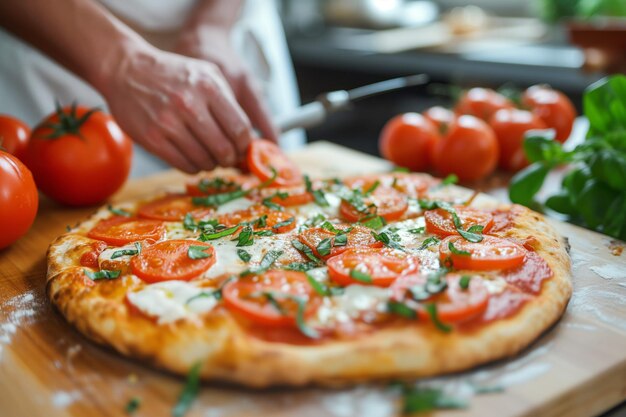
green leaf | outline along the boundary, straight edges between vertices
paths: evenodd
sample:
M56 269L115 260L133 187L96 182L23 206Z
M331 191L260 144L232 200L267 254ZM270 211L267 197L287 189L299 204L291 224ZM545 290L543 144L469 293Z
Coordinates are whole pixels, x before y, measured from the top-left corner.
M604 78L589 86L585 91L583 98L583 107L585 115L589 119L590 127L588 135L591 136L626 130L626 76L622 75L612 75L612 76Z
M329 287L323 283L317 280L313 277L307 273L306 276L309 283L317 294L321 296L329 296L333 295Z
M108 205L107 207L110 212L116 215L126 217L131 217L132 215L133 214L124 209L118 208L113 207L112 205Z
M445 333L452 332L452 327L440 321L437 310L437 305L434 303L424 304L424 307L431 319L436 328Z
M202 193L206 194L210 192L215 194L217 190L218 191L233 190L231 189L239 190L241 189L241 185L229 180L219 177L213 178L205 178L201 179L198 183L198 188Z
M283 253L283 251L269 250L263 257L259 265L255 267L247 269L240 274L240 276L255 275L261 274L267 271L274 263Z
M527 158L531 163L538 162L542 162L554 165L569 162L570 158L569 154L567 152L563 151L561 143L553 139L554 133L553 131L537 131L533 130L527 132L523 144L523 148Z
M319 267L319 264L316 262L293 262L283 267L285 268L282 269L289 270L303 272Z
M109 280L116 279L120 276L121 272L120 270L101 270L96 272L84 269L84 274L89 278L94 281L101 280Z
M596 179L605 183L610 187L618 191L626 191L626 155L609 149L605 149L594 152L586 161L591 171L591 173Z
M141 400L137 397L132 397L127 403L125 407L125 410L126 414L132 415L133 414L139 409L141 404Z
M312 339L318 339L320 336L316 330L307 325L305 318L306 307L307 299L288 293L276 291L269 291L262 293L267 299L281 314L285 315L287 313L278 302L279 299L289 299L297 304L296 323L299 330L302 334Z
M333 246L343 246L347 245L347 235L345 234L340 234L336 235L333 242Z
M423 250L429 247L430 246L437 244L440 242L440 239L435 236L429 236L429 237L425 239L422 243L422 245L417 249L419 250Z
M243 197L249 193L249 191L239 190L230 192L199 197L192 197L192 202L194 205L205 206L219 206L242 197Z
M626 193L622 193L621 195L617 196L607 210L603 224L602 231L606 234L622 240L626 240Z
M246 250L242 249L238 249L237 252L238 255L240 259L244 262L249 262L251 258L251 256Z
M360 282L366 283L369 284L373 282L372 278L369 274L353 269L351 269L349 274L351 278Z
M416 312L405 304L401 302L390 300L387 304L387 309L390 313L411 319L416 319L417 317Z
M187 375L186 382L179 396L176 404L172 410L172 417L184 417L190 408L199 391L200 383L200 372L203 365L199 362L194 364Z
M380 183L380 181L376 180L366 191L365 189L363 194L364 196L368 196L370 195L379 187Z
M469 288L469 284L471 279L471 276L469 275L462 275L459 281L459 285L461 289L466 290Z
M453 174L450 174L444 178L441 182L440 184L443 186L451 185L454 184L458 183L459 179L457 175Z
M405 387L403 393L403 410L404 414L426 412L438 409L462 409L468 407L467 400L460 398L450 396L440 389L431 388Z
M316 245L316 249L320 256L325 256L330 255L331 251L331 240L330 238L326 238L322 240L321 240L317 246Z
M410 169L409 169L405 167L396 166L392 168L391 172L394 173L407 173L411 172Z
M281 228L281 227L285 227L293 223L295 219L296 218L293 217L289 218L284 221L277 223L273 226L272 225L272 229L277 230Z
M327 207L330 205L327 200L324 193L322 189L313 189L312 183L309 177L305 174L304 179L307 192L311 193L313 196L316 204L323 207Z
M578 197L577 206L580 214L587 225L591 228L595 229L602 225L609 208L613 202L618 196L615 191L603 183L594 179L587 182L585 186Z
M319 264L322 261L313 253L312 249L302 243L299 240L295 239L291 241L292 246L296 249L304 253L310 260Z
M363 224L363 225L371 229L376 230L380 229L386 225L386 221L380 216L375 216L373 217L368 219L360 222Z
M409 229L408 232L414 234L424 234L425 232L425 227L421 226L423 227L413 228L415 229Z
M549 171L550 171L550 167L540 163L533 163L523 170L519 172L512 178L509 190L509 197L512 202L530 207L536 206L534 199L535 194L540 190Z
M385 232L377 233L373 230L371 233L375 240L380 242L387 247L402 251L405 251L405 248L396 241L399 240L399 237L391 232Z
M200 237L201 242L202 241L215 240L223 237L231 235L237 231L240 227L239 225L235 225L235 226L216 232L212 233L202 233Z
M191 245L188 249L187 254L190 259L195 260L203 259L208 258L212 256L211 254L204 252L209 249L210 249L210 247L198 245Z
M141 251L141 242L135 242L135 245L134 243L136 249L125 249L114 251L111 256L111 259L116 259L123 256L133 256L139 254Z
M471 256L471 253L468 251L460 250L455 247L452 241L450 241L448 245L450 252L456 255L465 256Z
M548 208L559 213L565 214L570 216L574 216L577 212L577 208L572 205L570 196L566 192L562 191L557 194L550 197L545 201L544 205Z
M254 235L252 227L246 224L242 229L238 236L231 240L237 240L237 247L249 246L253 245L254 241Z

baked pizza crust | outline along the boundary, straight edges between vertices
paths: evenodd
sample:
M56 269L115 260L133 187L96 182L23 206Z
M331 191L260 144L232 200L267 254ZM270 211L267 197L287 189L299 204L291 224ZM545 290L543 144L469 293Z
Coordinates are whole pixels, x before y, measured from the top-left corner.
M311 384L336 386L366 381L424 377L464 370L495 360L515 355L530 344L559 319L564 311L572 291L570 261L564 241L541 215L521 206L501 205L502 210L516 210L514 226L503 232L503 236L523 240L532 235L536 252L549 264L554 276L544 281L540 295L530 300L513 316L492 322L471 331L439 332L429 323L386 328L350 339L305 346L263 341L249 334L225 311L220 309L194 320L186 319L167 324L160 324L139 314L132 314L125 301L126 293L144 285L137 277L129 276L95 285L85 278L77 261L83 253L89 251L92 240L75 233L88 230L104 214L100 212L51 244L48 253L47 291L50 298L67 320L93 341L112 347L124 355L143 360L157 367L185 375L194 364L202 362L201 375L203 379L228 381L252 387L263 387L279 385L300 386ZM475 203L481 205L493 205L493 199L481 197Z

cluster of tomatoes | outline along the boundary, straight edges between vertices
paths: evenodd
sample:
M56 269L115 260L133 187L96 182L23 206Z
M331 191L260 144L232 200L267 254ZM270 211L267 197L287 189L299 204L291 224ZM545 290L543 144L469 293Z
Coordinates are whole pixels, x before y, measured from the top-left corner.
M440 175L456 174L461 181L477 181L489 175L499 166L503 170L515 172L525 167L528 163L522 146L526 132L533 130L554 129L556 141L564 142L570 135L576 115L576 111L571 101L562 93L547 86L537 85L526 89L520 97L519 104L494 90L482 88L472 88L462 95L452 110L441 107L432 107L421 114L409 113L396 116L387 123L381 133L379 144L381 155L395 164L416 171L428 171L433 169Z
M132 152L132 143L111 117L104 112L75 106L57 109L54 113L44 119L32 132L27 124L11 116L0 114L0 249L8 246L28 231L34 221L38 206L38 190L57 202L73 206L82 206L100 203L120 188L127 178L130 171Z

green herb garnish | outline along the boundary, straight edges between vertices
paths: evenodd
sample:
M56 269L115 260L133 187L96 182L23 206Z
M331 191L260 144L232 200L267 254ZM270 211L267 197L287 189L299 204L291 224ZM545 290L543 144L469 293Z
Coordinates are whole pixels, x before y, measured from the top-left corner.
M351 269L349 275L350 277L360 282L367 283L369 283L368 284L373 282L372 277L367 273L353 269Z
M191 245L188 249L187 254L190 259L196 260L208 258L212 256L210 253L204 252L209 249L210 249L210 247L198 245Z
M242 272L239 276L256 275L261 274L267 271L274 263L283 253L283 251L269 250L263 257L259 265L255 267L250 268Z
M123 256L132 256L141 253L142 246L141 242L136 242L134 243L135 249L126 249L114 251L111 256L111 259L116 259Z
M238 255L240 259L244 262L249 262L251 258L251 256L246 250L242 249L238 249L237 252Z
M249 246L253 245L254 241L253 235L254 237L252 226L251 228L248 224L242 228L242 229L238 236L231 240L237 240L237 247Z
M126 217L131 217L132 215L133 214L128 211L120 208L116 208L111 205L108 205L107 207L110 212L116 215Z
M272 225L272 229L277 230L281 228L281 227L285 227L293 223L295 219L294 217L291 217L281 222L277 223L273 226Z
M405 385L403 388L403 412L406 414L426 412L438 409L461 409L467 407L467 401L464 399L450 396L440 389L432 388L421 388L414 386L409 386Z
M135 413L139 408L141 404L141 400L137 397L132 397L127 403L125 407L125 412L130 415Z
M386 225L386 221L380 216L374 216L365 220L361 220L361 223L365 226L371 229L376 230L380 229Z
M172 410L172 417L183 417L187 413L198 393L200 384L200 372L203 364L199 363L194 364L187 375L186 382L176 404Z
M345 234L340 234L336 235L333 242L333 246L345 246L347 243L347 235Z
M413 228L415 229L409 229L408 232L414 234L424 234L425 230L425 227L421 226L423 227Z
M192 197L192 202L194 205L205 206L219 206L242 197L243 197L249 193L249 191L240 190L230 192L199 197Z
M422 245L417 249L419 250L423 250L429 247L430 246L437 244L440 242L440 239L435 236L429 236L429 237L425 239L422 243Z
M116 279L120 276L121 272L120 270L101 270L96 272L85 269L83 271L87 277L94 281L101 280L109 280Z
M316 245L316 249L320 256L325 256L330 255L332 246L331 243L331 238L326 238L322 240L321 240L317 246Z
M227 236L231 235L237 231L240 227L239 225L235 225L235 226L216 232L210 233L202 233L199 239L199 240L203 241L214 240Z
M323 207L327 207L330 205L327 200L324 193L322 189L313 189L311 179L305 174L304 179L307 192L311 193L314 198L316 204Z
M319 267L319 263L310 261L311 262L294 262L290 263L282 269L289 270L303 272Z
M303 243L296 239L295 239L291 241L292 246L296 249L304 253L310 260L319 264L322 261L313 253L312 249L305 245Z
M461 289L466 290L469 288L470 280L471 280L471 276L467 275L462 275L459 281L459 285Z
M372 231L371 234L375 240L381 242L386 246L401 251L405 251L404 247L398 243L399 237L391 231L378 233Z
M437 305L434 303L430 303L428 304L424 304L424 307L431 319L436 328L443 332L447 333L451 331L452 327L440 321L437 310Z
M448 249L449 247L450 252L456 255L465 256L469 256L472 254L468 251L462 250L457 249L454 245L452 241L451 240L448 244Z
M417 318L416 312L405 304L401 302L390 300L387 304L387 309L390 313L398 315L406 318L413 319Z

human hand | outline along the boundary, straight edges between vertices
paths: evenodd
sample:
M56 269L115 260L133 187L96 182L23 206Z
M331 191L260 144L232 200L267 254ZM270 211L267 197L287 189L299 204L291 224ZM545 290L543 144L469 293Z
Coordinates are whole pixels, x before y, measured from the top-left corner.
M237 102L232 90L216 64L161 51L149 46L141 46L126 53L117 69L110 75L102 92L114 117L125 132L149 151L164 159L175 167L189 173L213 169L216 165L232 166L242 159L253 134L252 126L248 117Z
M242 108L246 113L254 126L259 130L264 137L277 142L278 132L272 121L260 89L253 78L247 70L244 63L233 48L230 39L230 26L203 25L199 27L192 27L182 33L175 47L174 52L191 57L211 62L217 65L228 82Z

